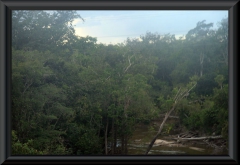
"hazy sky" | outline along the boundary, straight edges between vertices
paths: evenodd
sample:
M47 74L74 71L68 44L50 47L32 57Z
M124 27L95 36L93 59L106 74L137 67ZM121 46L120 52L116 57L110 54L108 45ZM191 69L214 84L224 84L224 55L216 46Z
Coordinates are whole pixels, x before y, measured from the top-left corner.
M206 20L206 23L215 23L213 28L217 28L218 23L224 18L228 17L228 10L212 10L196 11L198 10L190 11L191 10L186 11L154 10L147 10L143 11L139 10L132 11L128 10L111 10L83 10L78 12L85 21L86 22L81 21L80 19L74 20L73 24L75 25L76 34L83 37L87 36L97 37L98 43L110 44L110 43L114 44L123 42L128 38L136 38L141 35L145 35L147 31L148 32L157 33L162 35L168 33L173 34L177 37L179 37L187 34L188 31L196 27L197 22L204 20Z

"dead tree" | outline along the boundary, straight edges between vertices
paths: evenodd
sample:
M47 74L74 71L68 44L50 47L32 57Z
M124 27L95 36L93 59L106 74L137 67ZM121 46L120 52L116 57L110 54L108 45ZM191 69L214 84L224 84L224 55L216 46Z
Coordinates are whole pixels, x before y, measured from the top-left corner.
M185 91L181 93L180 90L181 92L181 87L178 91L174 99L174 103L173 103L172 107L169 112L166 113L165 118L164 118L162 123L161 124L157 133L149 145L145 153L145 155L147 155L149 151L150 151L158 136L160 135L164 125L167 120L172 112L173 112L178 102L188 93L195 87L197 83L195 83L189 90L185 90Z
M129 57L131 58L128 57L128 60L129 64L125 70L124 73L130 68L132 64L131 61L130 61L133 56Z

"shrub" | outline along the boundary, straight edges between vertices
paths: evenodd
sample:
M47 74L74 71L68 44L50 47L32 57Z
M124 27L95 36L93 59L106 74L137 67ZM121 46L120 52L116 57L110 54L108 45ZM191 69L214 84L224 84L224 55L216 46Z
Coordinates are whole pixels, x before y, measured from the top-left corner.
M33 143L33 139L32 141L31 139L26 142L28 143L22 143L18 140L16 131L12 130L12 153L10 154L15 155L40 155L44 154L44 152L36 150L36 149L32 147Z

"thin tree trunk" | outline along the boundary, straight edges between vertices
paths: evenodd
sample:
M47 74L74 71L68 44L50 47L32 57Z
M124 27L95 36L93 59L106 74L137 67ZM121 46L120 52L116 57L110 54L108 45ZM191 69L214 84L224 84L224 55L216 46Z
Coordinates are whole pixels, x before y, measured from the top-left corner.
M164 119L161 125L160 126L158 131L156 135L151 142L148 147L146 152L145 153L146 156L151 149L153 145L157 138L160 134L166 121L170 115L173 110L175 109L176 104L175 102L171 110L166 114Z
M126 134L125 139L125 145L124 143L125 147L124 154L127 154L128 153L127 146L128 140L128 136Z
M117 137L117 132L118 128L116 124L114 136L114 145L113 143L114 149L113 153L114 155L116 151Z
M203 68L204 54L202 52L200 55L200 62L201 68L200 73L200 77L202 77L203 73Z
M115 137L114 139L115 134L114 125L114 117L112 120L112 134L111 147L111 153L113 156L115 147L114 145L114 141Z
M125 153L124 152L124 135L122 135L121 138L121 154Z
M107 121L105 132L105 152L106 156L108 153L107 143L107 139L108 125L108 118Z

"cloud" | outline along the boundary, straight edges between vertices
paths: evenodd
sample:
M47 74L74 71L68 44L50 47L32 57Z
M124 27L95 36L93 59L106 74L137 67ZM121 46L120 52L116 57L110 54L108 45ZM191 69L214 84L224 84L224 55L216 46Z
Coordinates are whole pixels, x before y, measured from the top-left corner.
M108 15L109 16L105 16L87 17L83 19L87 20L83 23L78 22L77 26L75 27L76 35L84 37L88 36L97 37L98 41L99 44L100 42L109 44L110 43L114 43L122 42L127 39L129 33L130 35L134 33L136 34L136 29L134 29L135 23L135 22L130 19L126 20L124 19L120 16ZM137 35L138 36L141 34Z
M196 27L197 22L206 19L207 23L213 22L214 23L219 22L223 17L223 15L227 15L227 10L225 11L81 11L80 14L85 20L85 23L79 19L74 21L75 25L76 34L83 37L88 36L97 37L98 43L102 42L107 44L112 43L124 42L128 37L135 38L145 34L148 32L156 33L163 35L168 33L173 34L178 38L181 36L186 35L188 31Z
M74 25L76 25L80 22L82 22L82 19L78 18L76 19L74 19L72 23Z

